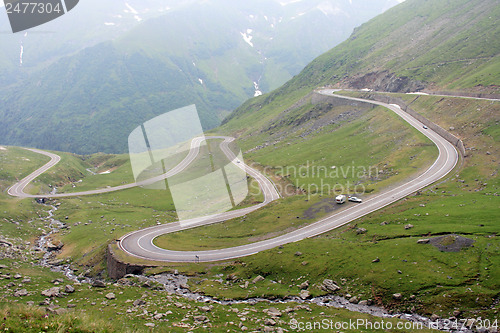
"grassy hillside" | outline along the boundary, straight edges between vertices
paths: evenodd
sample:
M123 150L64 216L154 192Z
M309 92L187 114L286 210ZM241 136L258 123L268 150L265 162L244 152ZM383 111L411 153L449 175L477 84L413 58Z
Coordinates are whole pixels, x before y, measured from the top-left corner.
M208 2L187 2L182 5L178 4L158 17L147 19L158 14L159 1L141 4L139 16L145 20L132 29L123 22L124 26L104 25L121 21L129 17L130 9L120 20L117 16L93 18L85 34L75 27L76 31L61 34L61 40L94 34L95 20L102 20L102 35L88 43L94 46L79 50L84 47L77 43L71 48L61 46L61 55L57 58L53 49L54 38L31 36L22 39L25 44L25 67L13 68L19 77L14 83L6 71L0 89L0 135L3 144L34 147L85 154L100 152L111 153L127 153L127 138L131 131L144 122L164 113L196 103L204 129L214 128L233 110L250 97L276 88L296 74L315 57L345 39L355 26L381 12L396 1L370 0L370 5L365 7L343 3L340 11L324 10L329 1L317 0L283 6L276 1L229 2L217 0ZM0 71L7 60L15 65L19 60L20 41L5 37L5 46L9 51L9 59L0 56ZM40 50L31 43L34 39L47 48L47 57L34 57ZM102 43L102 36L114 36L112 40ZM333 32L328 34L318 33L325 30Z

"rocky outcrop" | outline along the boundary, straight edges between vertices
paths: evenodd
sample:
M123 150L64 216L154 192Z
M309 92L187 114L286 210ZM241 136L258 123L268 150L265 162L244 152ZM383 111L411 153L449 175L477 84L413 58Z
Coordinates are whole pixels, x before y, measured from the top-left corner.
M114 252L111 244L108 245L106 257L107 257L107 266L108 276L112 279L116 280L122 278L128 274L134 274L138 275L142 273L144 269L151 266L144 265L138 264L132 264L126 263L122 261L117 258Z
M362 76L349 78L346 83L350 88L358 90L368 88L377 91L408 93L406 92L420 91L426 87L423 82L417 81L404 76L398 76L395 74L388 71L382 71L380 72L372 72Z

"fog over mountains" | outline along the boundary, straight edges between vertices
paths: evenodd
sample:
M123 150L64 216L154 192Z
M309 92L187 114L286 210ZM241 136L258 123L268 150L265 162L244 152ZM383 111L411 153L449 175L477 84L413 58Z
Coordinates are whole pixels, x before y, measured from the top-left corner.
M355 27L398 3L394 0L313 0L291 1L260 0L252 1L206 0L167 1L153 0L107 1L87 0L81 2L75 9L58 19L26 32L14 34L8 33L9 27L5 11L0 11L0 43L4 51L0 56L0 135L3 144L20 145L82 153L126 151L126 138L131 130L145 121L170 110L196 103L205 129L217 126L223 118L247 99L275 89L301 71L310 61L347 38Z

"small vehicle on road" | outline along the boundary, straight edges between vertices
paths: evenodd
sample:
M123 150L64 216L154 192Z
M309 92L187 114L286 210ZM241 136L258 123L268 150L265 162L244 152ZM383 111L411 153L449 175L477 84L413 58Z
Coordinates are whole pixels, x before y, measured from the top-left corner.
M427 129L429 128L425 125L423 125L424 130L425 129Z
M337 204L342 204L346 202L346 196L344 195L338 195L335 200Z
M348 201L359 203L363 202L361 201L363 200L359 198L354 196L349 196L348 199Z

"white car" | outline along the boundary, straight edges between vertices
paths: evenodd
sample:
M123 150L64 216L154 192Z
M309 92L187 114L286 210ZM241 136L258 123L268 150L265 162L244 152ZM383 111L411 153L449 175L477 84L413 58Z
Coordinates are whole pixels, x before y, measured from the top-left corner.
M352 202L361 203L362 201L362 199L352 196L351 196L347 199Z
M427 129L429 128L425 125L423 125L424 130L425 129Z

